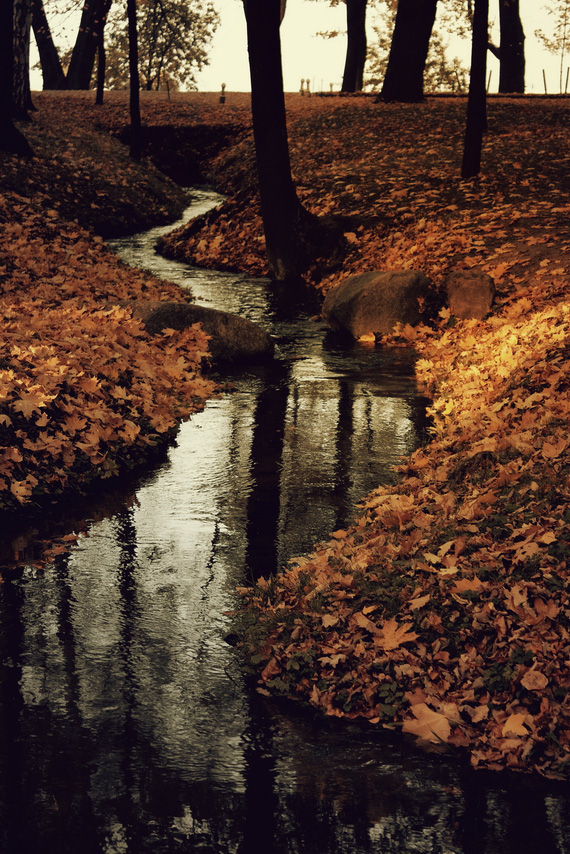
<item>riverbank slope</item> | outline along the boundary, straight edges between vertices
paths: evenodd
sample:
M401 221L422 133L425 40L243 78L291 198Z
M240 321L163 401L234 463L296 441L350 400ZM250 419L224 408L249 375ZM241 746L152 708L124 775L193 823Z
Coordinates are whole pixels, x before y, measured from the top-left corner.
M0 512L39 513L63 494L84 492L98 482L140 465L169 440L180 421L201 406L216 386L202 374L201 365L208 352L208 338L198 325L181 332L167 331L150 337L129 309L118 304L136 299L184 301L180 288L123 265L104 243L101 237L129 233L177 218L187 204L186 193L147 162L136 164L129 158L127 149L74 108L81 99L39 97L39 111L24 129L36 155L29 161L0 154L0 219L2 234L2 262L0 284Z
M486 320L455 323L445 310L435 328L400 329L391 340L418 349L417 379L433 397L433 440L401 464L399 485L381 488L363 500L361 516L348 531L338 531L275 578L243 590L243 651L259 674L261 691L304 700L330 716L368 720L468 751L474 766L567 776L570 756L570 604L568 592L568 526L570 519L568 445L570 302L568 291L570 241L568 167L569 101L509 99L492 101L481 178L467 182L459 178L464 103L439 99L420 105L373 105L369 99L289 98L292 161L301 197L316 213L336 213L344 217L349 250L342 269L312 282L324 291L348 273L368 269L421 268L439 285L450 270L479 266L492 275L498 287L495 308ZM114 461L108 442L122 454L149 423L149 440L189 411L192 395L202 399L212 389L198 373L179 375L180 357L198 362L206 342L201 338L150 342L120 309L101 309L101 300L138 291L164 299L170 287L119 265L92 234L62 218L61 193L44 181L41 192L4 187L5 276L4 289L7 354L1 373L8 407L1 410L6 469L2 493L23 504L41 492L66 486L61 478L76 470L77 482ZM263 243L252 181L252 152L245 97L228 95L225 112L211 95L147 99L147 115L156 127L174 126L187 144L188 128L222 126L238 143L213 150L201 167L233 196L215 216L171 239L183 256L205 265L264 272ZM57 95L52 102L118 135L126 128L126 101L115 96L95 117L85 98ZM162 385L150 404L145 401L166 358ZM172 388L181 393L182 409L171 411ZM93 365L93 353L105 358L105 368Z
M328 716L366 720L467 752L475 768L523 770L567 778L570 773L570 610L568 579L570 505L568 416L570 408L569 185L568 176L569 102L505 100L491 103L481 178L463 182L459 177L462 126L457 102L380 108L347 104L326 117L303 118L295 127L316 131L293 150L302 152L304 197L316 211L355 217L342 275L367 269L422 269L440 287L447 272L478 266L494 277L498 291L494 310L485 320L456 322L445 309L436 328L400 329L390 340L411 343L419 352L417 379L434 398L432 441L401 464L399 485L381 488L363 500L361 518L277 575L242 591L243 649L259 675L260 691L305 701ZM337 272L318 283L325 290L340 279Z

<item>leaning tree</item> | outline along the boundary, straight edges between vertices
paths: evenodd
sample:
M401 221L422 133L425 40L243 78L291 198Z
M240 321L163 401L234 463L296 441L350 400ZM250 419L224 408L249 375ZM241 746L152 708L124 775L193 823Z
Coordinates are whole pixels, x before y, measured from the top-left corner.
M437 7L437 0L398 0L395 22L386 72L379 100L386 101L417 102L424 100L424 73Z
M291 174L283 83L280 36L280 24L285 4L284 0L242 0L246 18L251 87L252 115L259 190L268 261L274 279L280 281L299 279L318 258L336 256L343 245L342 233L334 223L317 217L306 210L299 200Z
M53 40L50 27L42 0L31 0L32 14L32 26L40 59L44 90L57 90L66 88L66 78L58 52Z

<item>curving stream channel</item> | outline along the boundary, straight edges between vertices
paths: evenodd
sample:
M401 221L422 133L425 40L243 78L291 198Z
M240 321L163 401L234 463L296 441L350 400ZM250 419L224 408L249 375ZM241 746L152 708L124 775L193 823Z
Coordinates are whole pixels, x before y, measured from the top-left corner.
M458 757L424 754L411 744L386 733L317 720L297 709L268 702L251 690L227 642L234 589L253 575L267 574L354 518L357 502L373 487L392 478L391 466L423 438L426 405L413 384L413 354L346 344L310 317L318 310L305 293L280 298L265 280L190 268L157 256L152 249L163 228L111 243L123 259L191 288L195 301L247 316L277 336L277 359L269 365L224 372L235 384L235 391L211 402L182 427L166 458L142 479L82 510L86 531L75 548L39 573L32 565L7 573L0 589L0 851L4 854L164 854L172 852L218 852L222 854L359 854L364 852L438 854L570 853L570 793L564 784L472 772ZM220 197L197 189L186 219L208 209Z

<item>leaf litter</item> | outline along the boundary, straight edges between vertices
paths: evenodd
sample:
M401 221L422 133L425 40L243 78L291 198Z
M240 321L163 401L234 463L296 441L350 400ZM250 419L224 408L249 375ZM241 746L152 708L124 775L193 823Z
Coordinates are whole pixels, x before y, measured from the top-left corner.
M416 348L418 382L432 397L432 439L397 467L401 479L364 497L356 523L253 587L241 589L242 649L258 673L261 691L307 702L324 714L402 730L424 740L468 752L475 768L534 771L550 777L568 777L570 768L570 610L568 583L570 501L568 475L569 346L568 103L543 99L498 99L491 102L481 178L467 182L457 178L464 105L458 100L435 99L423 105L372 105L369 99L288 98L293 169L302 199L315 212L344 218L348 248L341 275L368 269L422 269L441 287L447 272L479 266L494 277L499 292L492 314L483 321L456 322L444 309L435 328L397 328L389 341ZM164 402L156 408L144 394L154 383L155 348L123 309L101 307L100 296L136 286L162 299L169 287L124 270L83 232L12 194L0 215L6 224L15 210L4 268L7 353L2 356L0 429L9 431L2 462L23 503L38 490L66 485L76 436L90 472L113 462L107 446L120 437L123 448L169 429L187 405L188 379L182 380L182 409L174 415ZM251 173L253 154L246 99L228 97L229 110L221 112L212 97L179 96L174 105L158 98L146 101L150 119L185 126L221 122L235 128L235 144L212 164L212 176L231 196L219 210L173 235L168 250L202 265L265 273L261 225ZM169 339L165 383L180 390L181 351L205 352L205 340ZM126 104L115 97L97 115L97 125L116 132L126 125ZM100 344L104 369L93 371L74 338L80 325L85 342ZM53 264L26 250L40 223L40 243L55 241ZM326 292L341 276L314 268L312 282ZM144 344L131 377L123 347ZM94 122L85 99L74 99L76 116ZM85 277L72 265L82 243L87 260ZM46 240L42 231L52 219L55 227ZM62 324L69 344L59 347ZM100 286L96 307L90 293Z

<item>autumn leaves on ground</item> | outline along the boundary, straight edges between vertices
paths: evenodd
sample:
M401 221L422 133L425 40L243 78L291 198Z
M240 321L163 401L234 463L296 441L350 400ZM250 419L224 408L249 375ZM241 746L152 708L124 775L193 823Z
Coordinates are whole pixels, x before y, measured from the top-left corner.
M369 98L288 98L293 172L302 198L312 211L342 215L348 247L342 269L311 275L314 284L325 290L351 271L420 268L439 285L450 270L479 266L494 277L498 291L495 307L486 321L457 322L443 309L436 328L398 329L391 341L416 348L418 380L433 397L433 439L400 465L400 482L363 498L361 518L276 576L242 592L243 652L259 673L262 691L304 700L329 715L366 720L468 751L476 768L535 770L550 776L568 776L570 769L570 607L568 584L570 350L569 104L568 100L492 100L480 180L459 180L464 101L434 99L418 106L374 105ZM198 369L208 343L198 328L151 339L118 301L137 297L172 298L173 287L124 268L83 225L101 229L101 206L109 218L144 176L125 157L112 175L99 166L117 146L102 131L121 132L128 119L119 95L97 111L84 96L41 97L40 112L28 134L39 155L31 164L4 158L0 165L3 233L0 492L4 506L29 505L42 496L112 473L139 459L213 390ZM235 142L207 166L219 186L235 194L224 208L168 241L170 252L203 264L264 272L263 242L251 178L252 148L246 98L229 97L223 111L212 96L190 95L146 100L148 125L230 128ZM179 192L156 176L145 207L160 220L167 195Z

